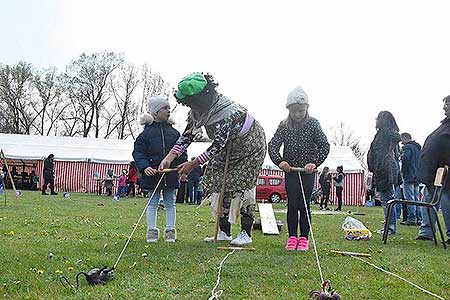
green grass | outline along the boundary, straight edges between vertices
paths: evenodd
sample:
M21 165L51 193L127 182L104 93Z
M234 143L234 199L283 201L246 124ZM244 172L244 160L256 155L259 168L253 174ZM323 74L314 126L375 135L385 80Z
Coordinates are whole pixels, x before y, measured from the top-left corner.
M83 280L81 288L77 293L64 289L58 279L58 271L72 278L80 271L106 265L113 265L145 204L145 199L124 199L117 203L109 198L83 194L73 194L69 200L60 196L42 196L36 192L25 192L23 197L16 199L10 194L5 208L1 198L0 219L0 299L207 299L216 281L217 266L227 252L215 250L217 245L204 243L203 238L213 234L214 222L207 208L196 210L194 206L177 205L178 240L174 245L163 242L152 244L145 243L145 218L140 224L116 271L116 278L104 286L89 287ZM387 245L383 245L379 234L375 233L371 241L344 241L341 227L345 215L315 215L313 221L324 276L332 281L334 286L345 299L434 299L424 293L353 258L329 255L329 251L333 249L360 252L371 252L372 256L371 262L383 267L449 299L450 289L447 281L450 277L449 250L434 246L432 242L417 242L413 239L417 234L417 227L400 227L397 236L390 238ZM219 288L225 291L219 299L305 299L310 290L319 288L319 277L313 250L304 253L283 251L287 229L284 226L280 236L265 236L259 231L254 231L253 238L256 252L237 252L230 256L225 263ZM381 227L383 218L381 208L360 208L366 215L356 217L363 222L374 232ZM159 227L163 228L164 214L160 210ZM278 219L285 220L285 214L277 214ZM234 226L233 230L235 234L239 231L239 226Z

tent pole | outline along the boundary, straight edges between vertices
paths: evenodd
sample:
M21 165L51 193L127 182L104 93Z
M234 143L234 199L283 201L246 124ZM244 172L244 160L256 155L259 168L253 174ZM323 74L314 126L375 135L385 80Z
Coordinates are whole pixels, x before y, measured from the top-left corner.
M0 149L0 158L3 159L4 162L8 170L8 174L11 181L11 184L13 188L14 192L16 196L17 197L18 197L16 188L10 171L9 168L7 161L2 149ZM5 188L5 194L6 192L6 186Z

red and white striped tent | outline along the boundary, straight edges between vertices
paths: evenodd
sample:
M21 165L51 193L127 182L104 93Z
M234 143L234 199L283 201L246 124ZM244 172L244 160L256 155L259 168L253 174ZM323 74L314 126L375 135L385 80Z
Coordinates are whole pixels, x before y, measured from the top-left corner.
M318 168L319 170L317 177L319 176L320 172L325 166L329 167L332 176L336 175L336 168L341 165L343 165L345 177L345 184L343 192L343 205L365 205L365 199L366 187L365 176L366 172L361 162L357 159L349 146L336 146L332 145L328 156L324 163ZM264 167L261 173L268 174L272 174L283 175L283 172L270 161L270 158L266 158ZM334 203L337 203L335 192L334 181L332 181L332 187L330 197ZM316 177L316 187L318 187L318 181Z
M39 177L39 190L43 181L42 175L44 159L50 154L55 154L55 187L56 191L79 192L86 192L93 193L97 191L99 181L95 179L94 173L100 174L100 181L104 178L108 168L112 169L115 175L119 175L123 169L129 170L129 163L133 160L132 153L135 140L97 139L93 138L27 135L7 134L0 134L0 149L2 149L10 167L16 166L20 174L23 167L28 174L34 169ZM193 143L188 150L188 156L199 156L211 143Z
M97 182L94 178L94 173L99 173L101 179L105 176L107 168L111 168L115 174L120 174L123 169L128 169L129 163L132 159L133 140L94 139L90 138L22 135L10 134L0 134L0 146L10 166L15 165L19 171L24 166L27 173L34 169L39 177L39 188L43 181L42 174L44 160L51 152L55 157L55 187L57 191L82 192L95 192L96 188Z

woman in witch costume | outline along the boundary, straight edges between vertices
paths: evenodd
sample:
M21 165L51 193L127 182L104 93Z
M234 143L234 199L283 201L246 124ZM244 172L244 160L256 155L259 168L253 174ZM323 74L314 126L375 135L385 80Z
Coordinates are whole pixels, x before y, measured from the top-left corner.
M208 137L213 140L211 146L194 160L178 165L180 174L187 174L199 165L208 164L203 180L205 199L210 200L213 213L217 213L220 194L222 186L225 179L225 187L217 237L217 241L231 241L232 245L242 246L252 242L251 234L255 213L255 204L256 182L266 154L266 142L264 130L258 122L249 114L245 108L226 97L216 91L217 85L210 74L192 73L181 80L178 85L178 91L174 94L178 102L191 108L186 129L170 152L163 160L160 165L160 169L167 168L173 160L183 153L201 131L201 127L205 127ZM231 232L231 223L235 223L240 213L242 230L233 241ZM225 166L228 159L228 167L225 175ZM215 238L207 238L206 241L210 241Z

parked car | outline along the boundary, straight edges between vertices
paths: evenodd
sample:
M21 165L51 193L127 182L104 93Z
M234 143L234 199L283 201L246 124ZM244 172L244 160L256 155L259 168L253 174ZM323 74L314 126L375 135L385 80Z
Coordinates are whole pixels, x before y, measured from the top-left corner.
M287 199L285 187L285 181L284 177L275 175L259 175L257 181L256 192L256 196L257 200L267 200L273 203L278 203L282 201Z

